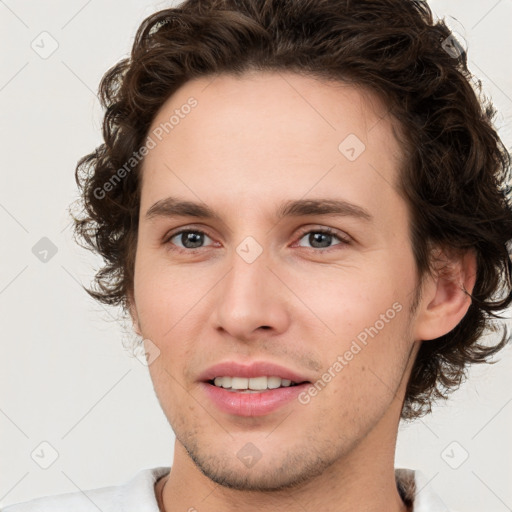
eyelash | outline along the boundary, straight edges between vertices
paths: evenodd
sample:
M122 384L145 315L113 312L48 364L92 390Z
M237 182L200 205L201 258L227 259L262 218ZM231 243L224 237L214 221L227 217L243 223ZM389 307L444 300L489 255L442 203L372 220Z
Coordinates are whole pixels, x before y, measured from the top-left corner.
M306 234L317 233L331 236L337 239L340 243L324 249L320 248L304 247L302 248L318 252L326 253L336 249L337 245L345 245L350 244L351 241L348 236L342 236L339 232L327 227L316 229L309 229L305 228L301 230L298 236L297 242L294 242L294 247ZM195 254L206 247L201 247L193 249L181 248L170 242L173 238L184 233L195 233L204 235L212 239L206 232L200 229L196 229L186 228L172 233L165 237L164 242L165 245L174 246L169 250L190 254Z
M312 250L316 252L330 252L330 250L336 250L337 245L346 245L350 243L350 238L346 235L342 235L337 231L333 229L328 227L323 227L325 228L311 229L305 228L299 232L298 241L300 241L305 235L313 233L318 233L328 235L333 237L337 239L340 243L332 246L325 249L303 247L303 248Z

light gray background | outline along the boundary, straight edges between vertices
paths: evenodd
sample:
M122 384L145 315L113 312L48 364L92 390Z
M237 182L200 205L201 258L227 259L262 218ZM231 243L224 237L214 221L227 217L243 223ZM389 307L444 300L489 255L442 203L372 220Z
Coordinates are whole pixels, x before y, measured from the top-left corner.
M37 1L0 0L0 13L3 62L0 71L2 169L0 191L1 260L0 273L0 323L2 331L2 352L0 372L0 505L6 505L38 496L124 483L140 468L172 464L173 435L155 398L146 368L123 347L126 335L115 319L117 313L92 302L78 283L89 283L100 261L73 243L66 209L76 197L74 170L77 159L100 143L101 112L94 92L104 71L128 53L136 30L143 17L172 4L168 2L119 1ZM497 365L472 370L469 381L446 406L437 408L432 416L400 429L396 466L420 468L448 504L457 510L496 512L512 510L512 437L512 353L508 348ZM468 41L471 70L482 79L486 90L501 112L496 123L509 148L512 144L512 81L510 67L512 0L437 0L430 3L438 16L453 16L450 25ZM36 258L31 249L43 237L48 237L59 251L45 263ZM41 442L48 442L59 456L47 470L38 465L51 462L52 450ZM58 44L57 50L45 60L37 53L50 50L53 38ZM458 469L451 468L469 456Z

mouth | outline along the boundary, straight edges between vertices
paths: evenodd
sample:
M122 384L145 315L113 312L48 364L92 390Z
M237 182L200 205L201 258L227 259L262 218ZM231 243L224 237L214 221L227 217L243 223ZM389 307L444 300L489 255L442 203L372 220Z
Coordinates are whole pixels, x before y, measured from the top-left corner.
M250 417L267 415L273 412L298 402L297 397L312 383L309 379L285 367L268 362L254 362L250 364L243 364L230 361L215 365L204 372L199 377L200 385L206 397L215 408L224 413L234 416Z

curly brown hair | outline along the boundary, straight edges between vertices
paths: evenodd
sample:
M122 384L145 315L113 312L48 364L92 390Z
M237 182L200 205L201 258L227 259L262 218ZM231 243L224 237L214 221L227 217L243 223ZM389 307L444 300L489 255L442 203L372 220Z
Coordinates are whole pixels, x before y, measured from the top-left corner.
M105 110L103 125L104 143L78 162L75 177L81 193L79 216L74 216L74 235L79 244L103 256L105 265L97 272L93 288L87 290L92 297L108 305L121 305L126 314L129 310L129 297L132 292L140 199L140 155L153 119L166 100L182 85L193 78L223 74L239 75L249 70L292 71L298 74L345 82L370 91L382 98L399 125L407 164L400 171L401 191L411 211L411 241L420 278L433 270L431 251L433 246L476 252L477 276L469 310L457 327L447 334L420 347L408 385L401 418L411 419L428 412L434 399L444 398L464 380L468 364L486 362L509 340L506 328L496 343L482 342L484 333L498 330L499 313L512 302L511 264L507 245L512 236L512 211L507 198L511 158L493 126L494 107L481 93L481 85L468 70L466 53L442 20L434 21L430 8L421 0L187 0L177 7L163 10L146 18L137 31L130 57L120 61L105 74L99 86L100 100Z

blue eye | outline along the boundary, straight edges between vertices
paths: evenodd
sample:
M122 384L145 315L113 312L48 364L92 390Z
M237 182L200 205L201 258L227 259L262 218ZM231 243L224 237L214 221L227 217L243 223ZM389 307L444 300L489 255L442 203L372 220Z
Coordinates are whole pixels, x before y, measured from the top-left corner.
M349 244L350 240L344 237L340 234L328 228L304 231L295 246L307 247L311 249L322 249L327 250L333 246ZM168 237L165 243L175 246L175 250L187 252L194 252L194 250L216 245L214 241L204 232L200 230L184 229L175 233Z
M194 249L198 248L203 247L206 239L211 241L213 240L203 232L194 230L184 230L177 233L170 237L168 241L181 248L186 249Z
M299 246L308 246L301 243L305 238L309 244L311 248L316 249L322 249L331 247L334 245L338 245L349 242L330 230L326 229L323 230L313 230L306 233L300 238L299 242ZM332 243L337 239L338 243Z

